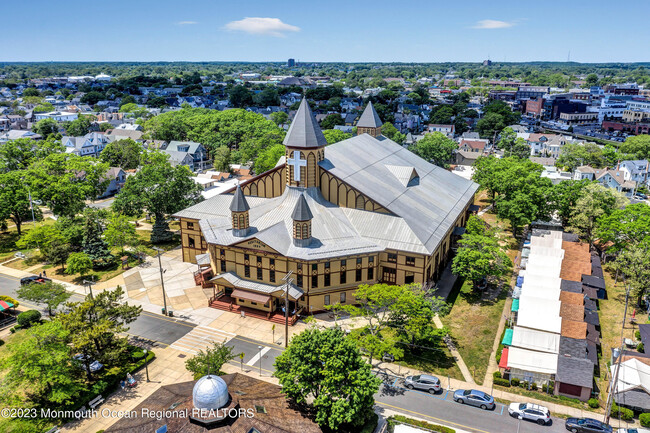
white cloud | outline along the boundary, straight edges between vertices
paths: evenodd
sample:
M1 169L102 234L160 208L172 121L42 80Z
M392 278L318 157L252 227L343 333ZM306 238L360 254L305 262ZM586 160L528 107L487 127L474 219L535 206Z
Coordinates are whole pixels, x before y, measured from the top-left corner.
M187 25L194 25L199 23L195 21L181 21L176 24L182 26Z
M287 32L296 32L301 31L299 27L287 24L276 18L251 17L247 17L241 20L229 22L224 28L231 31L240 31L251 34L272 36L277 37L285 37Z
M510 22L497 20L493 20L487 19L489 20L482 20L477 22L472 28L477 29L498 29L511 27L515 25L515 22Z

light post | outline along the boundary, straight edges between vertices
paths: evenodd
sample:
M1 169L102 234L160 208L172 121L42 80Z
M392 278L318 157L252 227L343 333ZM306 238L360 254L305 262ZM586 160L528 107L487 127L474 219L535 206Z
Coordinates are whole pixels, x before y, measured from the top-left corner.
M87 280L83 280L83 284L88 288L91 299L95 300L94 299L92 289L92 284L94 284L95 283Z
M262 346L260 345L258 346L259 354L259 362L260 376L262 376Z
M158 251L158 256L160 275L161 284L163 296L164 308L163 312L165 316L168 316L168 312L166 302L166 297L164 285L163 271L161 261L161 256L163 252L163 250L159 248L155 247L152 248Z
M143 349L143 352L145 357L145 361L146 379L148 383L150 381L149 377L148 368L148 362L147 353L148 353L147 349Z
M290 271L281 279L286 282L285 287L285 343L285 349L288 345L288 323L289 301L289 287L293 280L294 279L290 278L294 271Z

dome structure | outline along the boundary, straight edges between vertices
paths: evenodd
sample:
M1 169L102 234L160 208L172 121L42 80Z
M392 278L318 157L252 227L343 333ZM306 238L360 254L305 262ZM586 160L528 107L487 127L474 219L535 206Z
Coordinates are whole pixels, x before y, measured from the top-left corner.
M198 409L215 410L223 407L228 404L230 397L228 391L227 385L223 379L217 376L212 375L208 375L199 379L194 386L193 391L193 406Z

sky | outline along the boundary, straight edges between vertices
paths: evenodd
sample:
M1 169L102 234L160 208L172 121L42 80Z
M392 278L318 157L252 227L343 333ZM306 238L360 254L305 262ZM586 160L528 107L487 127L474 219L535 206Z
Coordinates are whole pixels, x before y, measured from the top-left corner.
M644 62L650 61L650 29L645 18L650 12L650 0L633 0L619 2L608 0L466 0L462 1L420 0L389 1L385 0L329 0L325 1L261 0L112 0L107 2L70 0L55 2L48 0L0 0L0 14L3 18L0 30L0 61L286 61L289 57L304 62L407 62L504 61Z

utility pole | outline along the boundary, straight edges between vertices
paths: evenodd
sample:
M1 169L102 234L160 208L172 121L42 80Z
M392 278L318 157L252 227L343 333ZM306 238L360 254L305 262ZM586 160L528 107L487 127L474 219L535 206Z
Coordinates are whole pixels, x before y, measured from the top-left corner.
M163 296L164 308L164 315L168 317L168 312L166 302L166 297L164 285L163 271L161 261L161 257L163 250L159 248L155 247L153 247L157 252L158 250L158 256L160 275L161 284Z
M618 378L620 370L622 358L622 353L624 345L624 331L627 311L629 294L630 290L630 284L628 283L626 291L625 304L623 320L621 332L621 345L619 351L617 362L612 384L608 396L606 407L605 423L608 424L610 419L610 415L612 405L614 400L614 396L617 390L618 384Z
M288 326L289 320L288 322L289 306L289 287L293 280L291 277L294 271L289 271L282 279L285 283L285 343L285 349L288 345Z

